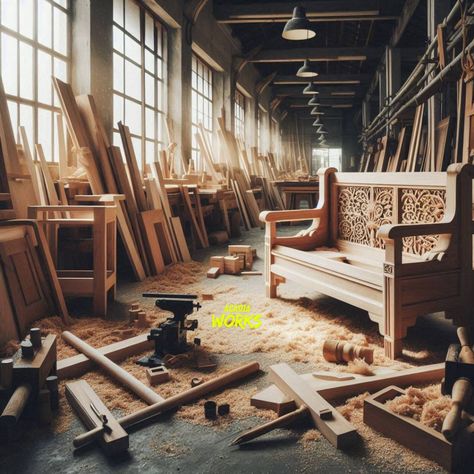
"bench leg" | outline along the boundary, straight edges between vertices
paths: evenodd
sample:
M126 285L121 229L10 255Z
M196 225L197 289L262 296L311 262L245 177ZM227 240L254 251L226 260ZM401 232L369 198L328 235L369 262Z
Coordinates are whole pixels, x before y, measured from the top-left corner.
M393 360L402 355L402 339L394 339L386 337L384 339L384 348L385 356Z

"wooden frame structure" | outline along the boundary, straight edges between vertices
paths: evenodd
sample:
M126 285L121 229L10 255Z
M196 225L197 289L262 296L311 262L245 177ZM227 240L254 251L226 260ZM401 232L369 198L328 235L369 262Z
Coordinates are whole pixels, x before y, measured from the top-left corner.
M259 217L266 223L265 254L266 291L268 297L276 297L277 285L289 279L368 311L371 319L378 323L380 332L384 337L385 354L393 359L402 353L402 338L406 336L407 328L414 325L418 316L432 312L445 311L456 325L472 326L473 269L472 264L472 235L473 231L471 201L473 169L471 165L452 164L446 172L410 174L384 173L337 173L334 168L320 170L320 199L316 209L262 212ZM313 220L311 227L293 237L277 237L277 222L287 222Z

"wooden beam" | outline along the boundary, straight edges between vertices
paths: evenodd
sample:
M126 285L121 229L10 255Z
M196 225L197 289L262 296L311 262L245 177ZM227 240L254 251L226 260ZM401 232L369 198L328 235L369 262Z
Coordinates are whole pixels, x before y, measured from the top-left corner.
M357 440L357 432L354 426L348 421L319 394L314 392L309 384L304 380L285 363L270 366L270 377L277 387L285 393L293 398L298 409L305 404L308 409L316 427L336 448L343 448L349 446Z
M389 46L393 48L397 46L417 7L421 0L406 0L396 26L392 34L389 44Z
M321 74L311 80L316 85L356 85L370 81L371 76L367 74L357 75L359 74ZM277 75L272 83L276 85L305 84L308 83L308 78L303 78L292 75Z
M355 2L348 0L336 0L334 1L308 1L298 2L298 5L304 7L309 20L314 22L368 20L392 20L398 18L396 10L389 2L382 2L378 0L359 0ZM292 17L292 6L285 2L257 2L245 4L234 4L230 1L223 4L214 4L214 15L219 23L240 23L285 22Z
M307 59L314 61L363 61L369 59L376 59L380 58L383 52L382 48L343 47L341 48L330 47L328 48L306 48L284 49L266 49L261 51L247 61L252 62L262 63L267 62L301 62Z

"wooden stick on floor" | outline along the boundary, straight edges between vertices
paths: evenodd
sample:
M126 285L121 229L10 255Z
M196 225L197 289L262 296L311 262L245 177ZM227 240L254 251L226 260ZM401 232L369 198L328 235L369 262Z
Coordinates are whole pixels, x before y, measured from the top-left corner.
M229 445L239 445L254 439L273 430L284 427L297 420L309 415L309 410L304 404L301 407L276 419L251 429L245 432L237 438L232 441Z
M96 349L92 347L69 331L64 331L62 334L63 339L72 346L85 355L112 376L112 378L122 384L150 405L163 401L164 399L129 373L109 359Z

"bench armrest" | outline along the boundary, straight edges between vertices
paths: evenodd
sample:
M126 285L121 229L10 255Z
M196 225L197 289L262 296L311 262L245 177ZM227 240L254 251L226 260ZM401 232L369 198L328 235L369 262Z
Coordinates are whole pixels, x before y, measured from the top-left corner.
M278 211L264 211L260 213L259 218L261 222L269 223L274 222L282 222L291 221L308 220L318 218L320 218L322 214L322 209L315 208L311 209L282 210Z
M437 223L402 224L397 224L393 225L389 224L385 224L380 227L377 234L378 237L384 240L414 236L429 235L453 233L455 229L454 224L449 222L441 222Z

